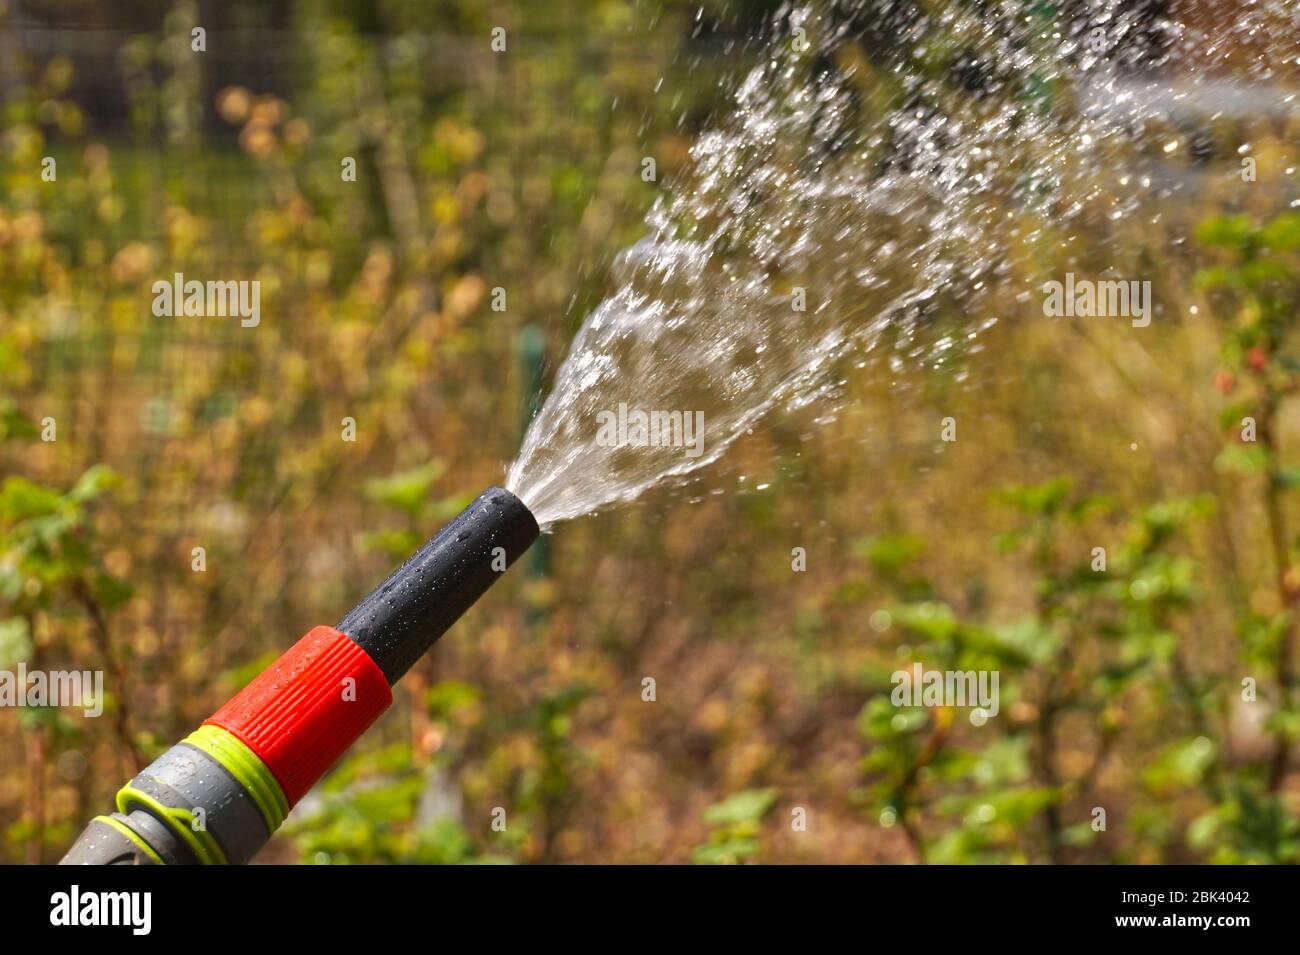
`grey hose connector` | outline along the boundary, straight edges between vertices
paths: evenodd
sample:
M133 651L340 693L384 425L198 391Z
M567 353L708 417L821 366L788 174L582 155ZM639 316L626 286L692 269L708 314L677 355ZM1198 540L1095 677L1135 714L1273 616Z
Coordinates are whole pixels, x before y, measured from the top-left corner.
M119 811L95 818L61 860L61 864L148 864L247 863L272 835L263 815L241 783L214 758L184 741L166 751L130 781L119 793ZM181 817L167 824L156 814L161 811Z

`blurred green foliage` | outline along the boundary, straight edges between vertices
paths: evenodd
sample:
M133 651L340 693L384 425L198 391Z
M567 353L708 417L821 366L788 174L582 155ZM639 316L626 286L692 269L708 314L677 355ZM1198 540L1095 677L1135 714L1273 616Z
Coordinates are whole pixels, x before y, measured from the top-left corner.
M692 860L701 864L737 864L752 860L759 856L761 849L760 839L762 823L777 801L779 793L775 788L738 792L706 810L703 818L710 828L708 841L696 848Z

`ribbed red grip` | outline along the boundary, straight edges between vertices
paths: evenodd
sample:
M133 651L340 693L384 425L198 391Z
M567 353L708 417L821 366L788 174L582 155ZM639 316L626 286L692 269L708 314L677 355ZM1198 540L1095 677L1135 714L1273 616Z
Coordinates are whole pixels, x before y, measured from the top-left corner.
M392 702L391 690L379 666L344 633L322 625L310 631L205 722L223 728L245 743L269 768L283 788L292 807Z

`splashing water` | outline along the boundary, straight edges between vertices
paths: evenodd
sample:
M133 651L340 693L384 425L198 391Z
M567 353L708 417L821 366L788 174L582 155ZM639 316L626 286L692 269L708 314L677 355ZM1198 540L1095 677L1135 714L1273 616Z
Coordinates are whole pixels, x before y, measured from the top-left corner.
M617 291L594 310L577 334L545 404L533 421L505 481L545 527L639 495L656 484L684 476L712 462L774 406L805 404L834 392L832 366L850 352L869 353L885 342L907 360L938 365L999 319L989 311L989 289L1014 281L1033 290L1011 254L1080 228L1100 230L1141 214L1155 198L1139 145L1173 113L1225 94L1214 67L1228 52L1189 25L1213 6L1187 2L1184 20L1156 18L1147 0L1093 0L1065 20L1044 3L962 4L925 16L911 4L865 0L818 12L807 6L779 12L764 59L737 86L732 113L694 144L690 168L647 216L648 235L616 261ZM1281 1L1257 4L1214 35L1264 47L1250 69L1251 85L1269 83L1294 54L1266 38L1300 36L1300 10ZM965 317L958 328L932 328L940 304ZM1296 110L1294 92L1279 108ZM936 67L942 50L959 50Z

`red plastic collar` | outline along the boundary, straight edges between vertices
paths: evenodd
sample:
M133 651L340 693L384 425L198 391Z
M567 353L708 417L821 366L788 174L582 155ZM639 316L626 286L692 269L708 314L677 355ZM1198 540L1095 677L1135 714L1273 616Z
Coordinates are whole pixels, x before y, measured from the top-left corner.
M258 755L279 781L292 807L391 703L393 694L382 672L367 653L341 631L320 625L309 632L204 723L221 727L236 736Z

